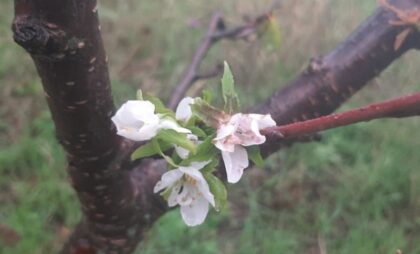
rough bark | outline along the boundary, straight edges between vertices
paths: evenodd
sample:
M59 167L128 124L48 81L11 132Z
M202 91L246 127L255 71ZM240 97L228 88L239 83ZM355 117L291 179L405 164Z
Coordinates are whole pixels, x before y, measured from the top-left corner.
M335 49L326 55L314 58L310 62L306 70L286 87L280 90L262 104L250 109L251 112L262 113L271 113L278 125L282 125L310 119L329 114L335 110L344 102L376 76L380 74L383 70L404 53L411 49L418 49L420 45L420 38L419 33L414 27L399 48L395 50L395 45L399 35L410 25L402 26L396 26L390 21L399 20L395 13L381 6L342 43ZM420 0L400 0L391 2L398 8L404 10L413 10L420 7ZM281 145L268 143L262 148L265 155L278 150Z
M14 39L20 45L31 55L42 81L46 97L56 128L57 137L67 153L70 179L79 198L84 216L61 253L131 253L141 240L144 233L167 208L159 197L152 193L152 188L165 166L158 160L147 160L137 164L132 164L127 160L134 144L124 141L116 135L110 117L114 112L110 89L106 58L101 37L97 14L97 0L15 0L15 19L13 23ZM329 54L312 60L307 70L286 88L281 90L264 103L251 110L260 113L271 113L279 125L327 114L331 112L407 50L419 47L419 34L414 28L398 50L394 49L396 37L408 26L393 26L388 21L397 19L394 12L380 8L367 20L344 42ZM420 0L401 0L393 2L400 8L420 8ZM273 152L279 147L273 144L266 146L265 152Z
M146 163L130 172L126 166L131 144L118 137L110 118L114 113L114 106L111 96L106 57L102 42L97 14L98 9L96 0L83 0L78 1L66 0L59 1L53 0L15 0L15 19L13 23L14 40L29 52L41 77L46 97L56 128L57 138L66 151L69 164L68 169L70 180L79 198L84 217L77 229L64 249L63 253L77 253L84 250L102 250L108 253L129 253L134 249L146 227L146 214L150 214L148 220L160 215L159 209L164 207L157 197L151 193L153 183L157 181L159 170L154 170L153 163Z

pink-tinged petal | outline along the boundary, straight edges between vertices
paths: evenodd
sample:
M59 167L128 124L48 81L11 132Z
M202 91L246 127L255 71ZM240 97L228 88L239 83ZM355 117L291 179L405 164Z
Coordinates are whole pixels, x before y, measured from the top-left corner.
M236 129L234 125L230 124L225 124L220 126L217 131L217 135L214 139L215 141L224 139L229 136L233 134L235 134L234 133Z
M253 119L257 121L258 125L260 130L263 129L276 126L276 123L272 118L270 114L265 115L253 114L249 114L249 116Z
M177 169L173 170L171 170L162 175L161 180L157 182L154 188L154 193L160 192L160 191L173 185L179 180L180 180L184 173Z
M236 129L234 125L229 124L227 125L221 125L217 131L217 135L213 140L213 141L215 145L219 150L224 151L233 152L234 146L234 142L229 141L231 140L229 139L234 137L233 134L234 134Z
M229 142L225 140L217 140L219 141L215 141L214 144L219 150L227 152L233 152L234 150L235 144L233 142Z
M185 206L181 206L181 215L185 223L189 226L195 226L199 225L203 223L207 215L209 208L209 204L207 200L201 196L189 205Z
M181 121L186 122L191 118L192 114L191 105L194 104L194 99L190 97L185 97L187 98L182 99L178 105L176 110L175 117L177 120Z
M244 169L248 167L249 165L248 157L246 149L241 146L235 146L235 150L231 153L222 151L222 157L224 162L227 175L227 178L228 182L233 183L237 183L240 179L242 176Z
M258 125L256 121L252 121L251 120L250 125L246 131L243 131L243 134L239 135L238 135L240 140L241 140L240 144L244 146L248 146L261 144L265 142L266 140L265 136L261 135L259 131Z

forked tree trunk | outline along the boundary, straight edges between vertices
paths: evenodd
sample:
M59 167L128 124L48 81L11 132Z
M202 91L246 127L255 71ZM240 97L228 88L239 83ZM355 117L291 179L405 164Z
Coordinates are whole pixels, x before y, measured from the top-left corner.
M107 59L103 46L98 19L98 9L96 0L15 0L15 18L13 23L14 39L20 45L31 55L42 81L46 97L56 128L57 137L67 153L70 180L79 198L84 215L61 253L131 253L141 240L143 235L151 226L167 209L160 197L152 193L152 188L164 170L164 164L157 160L147 160L134 164L129 161L129 156L135 144L125 141L116 135L110 118L114 113L114 107L111 95L107 65ZM312 60L307 70L303 73L286 88L279 91L267 101L251 110L260 113L271 113L278 124L284 124L331 113L340 105L407 50L420 47L420 39L418 31L412 26L409 34L398 49L395 48L396 40L403 30L411 26L397 26L390 24L390 20L398 20L395 13L383 8L379 9L368 19L346 40L328 55ZM420 9L420 0L398 0L391 3L399 8L409 10ZM266 144L265 149L266 155L279 149L279 144Z

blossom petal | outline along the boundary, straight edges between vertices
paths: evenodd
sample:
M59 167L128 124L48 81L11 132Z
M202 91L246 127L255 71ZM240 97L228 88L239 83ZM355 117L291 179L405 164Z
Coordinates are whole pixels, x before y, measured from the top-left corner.
M221 140L225 138L234 133L236 128L235 127L233 124L224 124L219 127L217 131L217 135L214 140Z
M177 107L175 115L175 118L180 121L186 122L191 118L192 114L191 105L194 104L195 100L193 98L189 97L185 97L185 98L181 100Z
M182 190L177 196L177 203L181 206L186 206L190 205L197 200L198 196L199 196L198 191L196 187L188 183L184 182L183 187L182 185Z
M182 185L182 184L179 180L172 188L169 196L167 202L168 200L168 206L171 207L172 207L178 204L178 202L177 198L181 189Z
M154 113L155 107L151 102L147 101L126 101L111 119L116 127L117 129L117 134L131 140L138 141L142 141L150 139L156 135L158 130L159 117Z
M265 115L255 114L249 114L250 117L258 122L258 126L260 130L263 129L270 127L272 127L276 126L276 122L273 120L270 114Z
M215 206L215 200L213 195L210 191L209 185L208 184L206 180L202 174L199 170L209 163L211 162L209 161L205 161L207 162L193 162L190 167L180 167L180 171L181 171L196 181L196 186L194 187L198 188L199 192L200 195L204 196L206 200L212 204L212 206Z
M199 225L203 223L207 215L209 208L209 204L208 202L205 198L201 197L194 202L193 202L189 205L185 206L181 206L181 214L184 221L188 226L195 226Z
M171 170L162 175L161 180L157 182L154 188L154 193L160 192L162 190L172 185L180 179L184 174L184 173L177 169L173 170Z
M162 129L170 129L174 130L179 133L190 133L192 132L188 129L182 127L177 124L174 120L166 119L162 119L159 124L159 127Z
M190 152L188 150L176 145L173 147L175 147L175 151L181 159L185 159L188 158Z
M236 129L235 125L230 124L226 124L228 125L222 125L218 128L217 132L217 136L213 139L213 141L215 145L219 150L224 151L233 152L234 148L234 146L233 142L228 142L229 137L232 137Z
M234 152L231 153L222 151L222 157L224 162L227 175L227 179L229 183L237 183L240 179L242 176L244 169L248 167L249 166L248 155L246 149L241 146L237 145L235 148Z
M244 146L248 146L261 144L265 142L266 141L266 137L262 135L261 135L257 121L253 120L247 124L251 125L246 127L250 129L245 131L244 130L244 134L238 135L240 140L240 144Z

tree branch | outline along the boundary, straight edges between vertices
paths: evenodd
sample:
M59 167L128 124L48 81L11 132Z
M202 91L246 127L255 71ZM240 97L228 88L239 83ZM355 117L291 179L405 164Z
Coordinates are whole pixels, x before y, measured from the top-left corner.
M183 78L171 93L172 95L167 106L174 110L189 88L198 80L211 78L220 74L223 70L223 65L219 63L216 65L215 69L203 74L199 74L199 69L209 50L220 40L225 39L234 40L245 39L256 32L257 27L266 22L271 14L271 10L263 14L248 22L244 25L229 29L226 30L222 15L218 12L213 15L209 24L206 35L197 49L194 54L191 63L187 69Z
M264 129L261 133L267 137L267 142L272 143L315 133L325 130L353 124L366 121L382 118L397 118L419 116L420 114L420 93L415 93L417 94L402 97L392 100L375 104L341 113L334 114L310 120Z
M346 40L330 53L325 56L312 59L307 69L285 88L281 89L265 102L247 111L264 114L270 113L278 125L306 120L329 114L335 110L344 102L376 76L380 74L385 68L409 49L416 49L420 47L420 38L418 30L412 30L398 49L393 48L400 33L410 25L395 26L389 22L398 18L395 13L385 8L380 8L351 34ZM399 0L392 4L403 10L409 10L420 7L420 0ZM263 154L267 155L277 151L283 144L265 144L262 148ZM288 140L282 143L288 145L294 141Z

